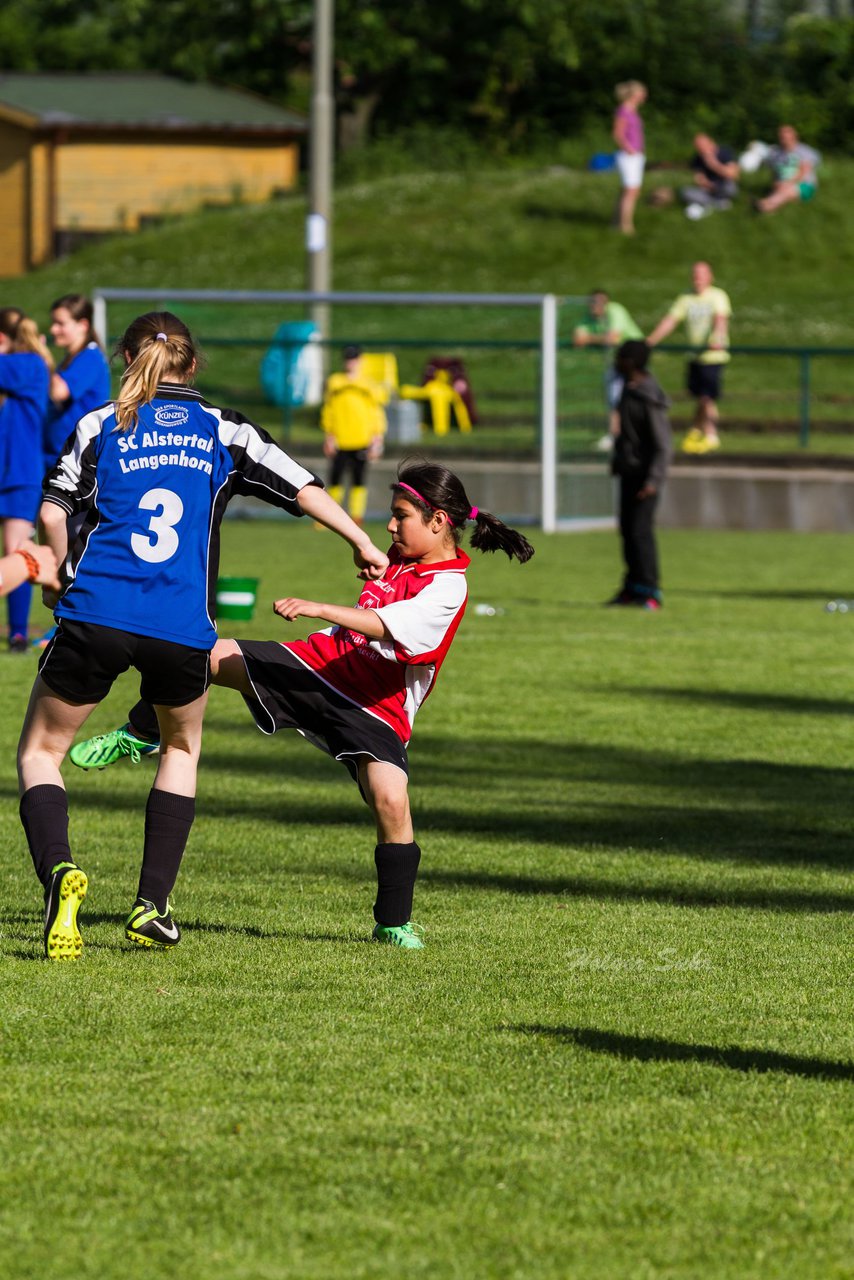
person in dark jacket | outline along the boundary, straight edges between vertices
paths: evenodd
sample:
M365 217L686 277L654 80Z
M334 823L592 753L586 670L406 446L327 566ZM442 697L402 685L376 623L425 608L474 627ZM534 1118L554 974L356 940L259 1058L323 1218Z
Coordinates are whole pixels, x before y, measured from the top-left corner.
M619 405L620 431L615 442L612 470L619 479L619 524L626 570L623 585L610 604L639 606L649 611L658 611L662 606L654 525L656 509L672 452L672 435L667 411L669 400L648 368L650 349L646 341L628 340L617 351L616 369L626 382Z

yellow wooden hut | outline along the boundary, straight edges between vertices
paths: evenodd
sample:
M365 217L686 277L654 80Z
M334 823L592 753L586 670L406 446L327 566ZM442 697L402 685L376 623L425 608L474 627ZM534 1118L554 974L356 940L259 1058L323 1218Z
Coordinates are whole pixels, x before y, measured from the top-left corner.
M154 74L62 74L0 73L0 277L22 274L94 235L138 228L146 219L188 211L206 204L265 200L295 185L299 164L299 145L307 126L303 118L251 94Z

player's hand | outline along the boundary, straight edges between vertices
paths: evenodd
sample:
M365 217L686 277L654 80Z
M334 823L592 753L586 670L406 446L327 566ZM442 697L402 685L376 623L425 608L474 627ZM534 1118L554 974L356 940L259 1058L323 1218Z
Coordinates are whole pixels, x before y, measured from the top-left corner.
M640 501L653 496L656 494L656 489L654 485L650 484L646 484L636 493L636 499Z
M375 580L381 578L389 563L387 555L371 543L354 550L354 562L359 570L358 577L365 580Z
M319 603L299 598L288 597L276 600L273 605L274 612L287 621L293 621L300 617L319 617L318 611L321 607Z
M337 454L338 450L337 444L334 437L327 436L324 438L323 449L324 455L328 458L332 458Z

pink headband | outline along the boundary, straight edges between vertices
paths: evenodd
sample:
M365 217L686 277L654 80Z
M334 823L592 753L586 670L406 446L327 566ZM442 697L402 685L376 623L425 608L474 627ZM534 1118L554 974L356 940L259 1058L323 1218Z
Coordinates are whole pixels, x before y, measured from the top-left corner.
M438 508L411 486L403 482L397 481L395 487L406 490L421 501L425 505L434 510L444 509ZM478 508L473 506L467 519L471 520L475 520L478 514ZM445 512L449 524L454 525L454 521Z

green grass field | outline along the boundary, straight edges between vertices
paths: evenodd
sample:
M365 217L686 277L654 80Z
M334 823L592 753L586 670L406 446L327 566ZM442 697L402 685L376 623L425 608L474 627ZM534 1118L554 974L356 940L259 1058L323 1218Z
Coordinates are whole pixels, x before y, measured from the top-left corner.
M750 215L749 195L762 187L763 177L746 179L746 193L734 209L697 223L688 222L679 207L639 209L635 239L622 238L608 228L618 179L558 165L396 174L339 186L335 200L334 283L339 290L515 291L577 296L601 285L626 304L647 333L689 281L691 260L708 257L734 306L733 343L757 346L854 348L854 327L846 303L854 258L848 223L854 196L854 160L826 156L816 201L763 219ZM113 338L136 312L175 289L302 289L305 285L304 198L298 195L267 205L200 212L130 236L115 236L26 277L2 282L5 301L20 304L46 323L50 302L63 292L106 286L152 288L151 301L111 307L110 326ZM424 361L436 349L463 353L486 421L472 437L476 449L516 454L537 451L538 372L536 351L521 347L488 351L459 345L467 341L532 342L538 337L535 310L338 308L333 314L334 338L379 342L397 349L403 379L418 382ZM798 358L746 354L733 360L726 381L724 448L731 453L795 450L801 416ZM209 347L210 365L198 382L215 401L238 404L278 433L282 413L262 402L257 369L266 345L281 320L303 317L303 308L176 306L202 340L240 339L253 347ZM853 452L854 371L850 358L818 357L811 370L813 433L807 455ZM560 408L564 449L586 451L603 426L601 379L593 353L565 353L561 359ZM682 387L684 357L659 355L655 365L673 398L678 425L691 415ZM315 412L296 416L292 436L302 448L318 437ZM649 171L644 190L684 183L687 172L669 168ZM569 339L579 314L571 305L562 316L561 335ZM446 442L454 450L468 443L455 435ZM402 338L421 347L395 347Z
M199 815L175 898L185 940L166 955L130 951L121 929L134 895L151 761L89 776L67 767L74 848L90 876L83 960L61 967L40 959L39 894L17 821L13 750L36 660L0 657L3 722L2 1013L0 1245L4 1275L106 1280L155 1270L212 1280L350 1280L382 1274L499 1280L768 1280L835 1280L853 1275L852 1195L851 795L854 617L824 612L826 599L854 595L847 537L667 532L661 539L667 604L661 616L600 607L618 581L615 535L536 538L537 555L527 567L476 557L470 597L505 609L499 617L467 616L436 690L420 715L411 752L414 814L424 853L414 916L426 927L427 949L407 954L370 945L373 839L366 812L344 771L296 737L259 735L235 694L213 690L200 778ZM224 572L259 572L264 600L287 590L350 602L357 590L343 546L303 525L231 523L224 529ZM94 732L118 723L136 689L127 676L90 722ZM263 609L244 635L295 634Z

